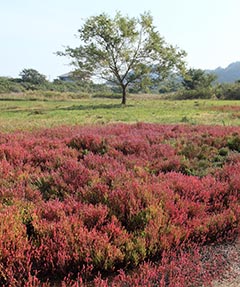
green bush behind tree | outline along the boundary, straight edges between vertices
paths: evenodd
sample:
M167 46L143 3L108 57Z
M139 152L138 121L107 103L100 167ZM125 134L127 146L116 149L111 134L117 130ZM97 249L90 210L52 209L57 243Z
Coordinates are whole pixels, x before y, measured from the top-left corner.
M216 75L207 73L203 70L199 69L194 69L192 68L187 71L183 77L182 82L182 89L177 93L176 98L179 99L185 100L186 99L209 99L213 98L215 94L215 90L214 85L216 81Z
M218 99L229 100L240 100L240 80L230 84L228 83L221 84L216 87L216 96Z

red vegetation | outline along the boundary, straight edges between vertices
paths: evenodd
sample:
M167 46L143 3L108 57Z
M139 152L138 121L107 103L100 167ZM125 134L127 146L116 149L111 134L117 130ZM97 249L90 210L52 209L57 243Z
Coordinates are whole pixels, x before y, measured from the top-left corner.
M71 128L61 128L32 133L0 134L0 286L53 286L48 282L59 282L59 286L85 286L90 280L94 286L194 286L208 283L223 270L222 259L215 254L206 259L204 248L210 244L217 244L236 239L239 235L240 207L240 179L239 175L240 163L240 128L229 127L185 126L177 126L150 124L121 125L117 124L103 127ZM137 271L126 271L138 266Z
M210 110L223 112L224 113L229 113L231 114L231 118L236 119L240 118L240 107L238 106L224 105L222 106L213 106L209 108Z
M226 105L223 105L219 106L212 106L210 109L212 110L224 112L238 112L240 111L240 107L238 106Z

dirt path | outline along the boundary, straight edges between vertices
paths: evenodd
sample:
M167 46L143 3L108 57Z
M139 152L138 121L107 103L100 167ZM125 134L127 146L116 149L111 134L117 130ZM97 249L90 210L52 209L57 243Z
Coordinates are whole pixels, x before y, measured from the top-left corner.
M221 253L222 253L226 260L226 269L230 269L225 273L227 274L223 274L223 278L221 280L213 282L213 287L240 287L240 239L238 239L235 243L230 245L230 244L222 246L221 249Z

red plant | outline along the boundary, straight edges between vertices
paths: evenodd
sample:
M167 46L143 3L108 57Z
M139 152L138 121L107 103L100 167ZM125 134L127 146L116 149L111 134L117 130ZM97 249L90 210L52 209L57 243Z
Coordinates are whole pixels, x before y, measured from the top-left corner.
M134 125L119 124L100 127L84 127L58 128L30 133L0 134L0 286L49 286L54 282L61 282L62 286L85 286L89 281L96 286L189 286L193 283L208 284L213 277L212 260L206 276L203 276L204 265L201 250L210 244L219 244L239 238L240 214L239 176L240 160L240 128L236 127L165 125L139 123ZM128 268L139 267L138 271L128 273ZM125 269L116 276L107 276L121 269ZM222 259L216 257L216 262L221 266Z

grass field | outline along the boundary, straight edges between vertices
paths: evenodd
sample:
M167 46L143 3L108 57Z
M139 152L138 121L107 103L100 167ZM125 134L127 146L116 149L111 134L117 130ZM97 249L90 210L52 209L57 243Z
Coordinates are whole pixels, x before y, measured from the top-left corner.
M178 101L158 99L150 96L143 97L131 96L128 101L126 107L120 106L120 99L98 99L64 100L66 101L58 100L45 101L35 100L0 100L0 131L5 132L17 130L30 130L40 128L67 125L104 124L114 122L126 122L130 123L139 122L147 122L167 124L176 123L219 125L240 125L240 102L236 101L198 100Z

